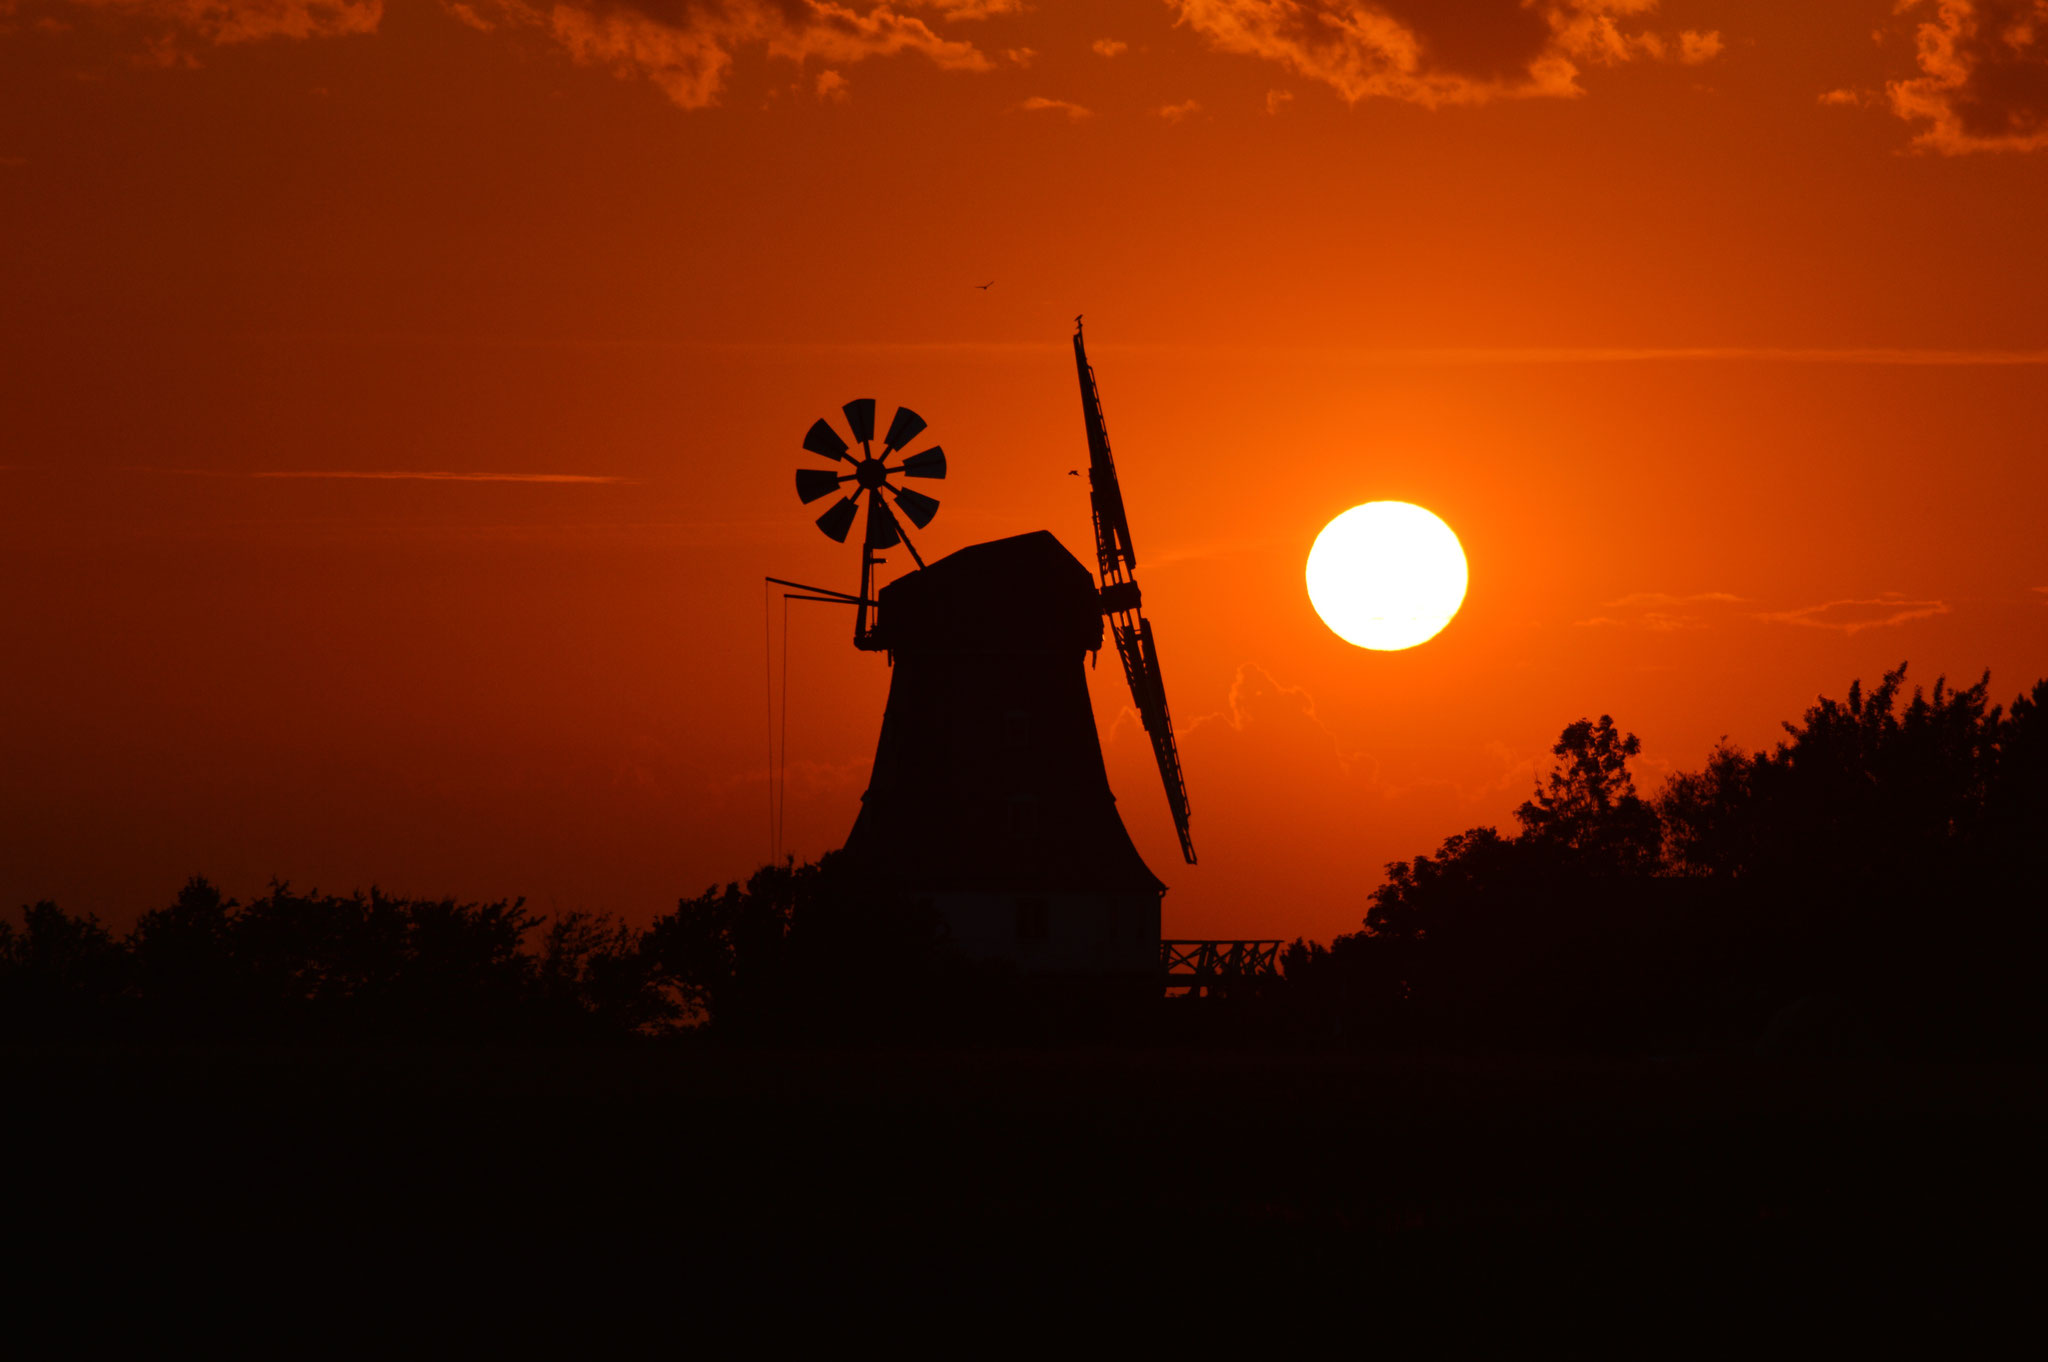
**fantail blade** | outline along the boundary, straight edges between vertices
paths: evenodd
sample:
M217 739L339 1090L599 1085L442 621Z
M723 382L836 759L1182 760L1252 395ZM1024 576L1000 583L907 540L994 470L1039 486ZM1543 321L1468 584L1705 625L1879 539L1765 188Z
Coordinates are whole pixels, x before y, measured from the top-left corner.
M827 421L821 418L812 425L803 442L803 449L836 460L846 458L848 446Z
M797 469L796 474L796 487L802 502L807 504L823 497L835 494L839 488L840 477L828 470L814 469Z
M816 523L827 536L838 542L845 542L858 510L858 501L849 497L841 500L819 517Z
M864 445L872 442L874 431L875 400L871 398L862 398L845 403L842 409L849 422L855 441Z
M898 407L892 420L885 442L885 454L902 448L926 428L927 423L920 415L906 407Z
M939 509L939 501L914 490L905 489L896 491L897 506L917 528L923 529L929 524Z

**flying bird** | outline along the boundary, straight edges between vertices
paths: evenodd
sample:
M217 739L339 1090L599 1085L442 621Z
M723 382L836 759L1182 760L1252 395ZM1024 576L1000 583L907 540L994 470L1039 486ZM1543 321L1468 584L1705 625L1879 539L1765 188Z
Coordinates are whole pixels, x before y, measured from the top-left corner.
M990 288L995 281L991 280L989 282L975 286L980 290L985 291Z
M1078 470L1069 470L1068 476L1078 477L1080 474Z

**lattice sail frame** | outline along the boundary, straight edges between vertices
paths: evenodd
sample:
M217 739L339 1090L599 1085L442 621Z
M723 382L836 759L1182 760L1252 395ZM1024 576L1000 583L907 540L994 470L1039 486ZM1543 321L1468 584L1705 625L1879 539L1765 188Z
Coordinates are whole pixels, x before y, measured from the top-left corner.
M1197 863L1189 826L1189 803L1152 630L1141 609L1141 594L1134 576L1136 558L1104 422L1094 374L1086 356L1081 326L1078 318L1073 344L1090 453L1089 481L1103 609L1118 650L1135 705L1150 740L1186 863Z

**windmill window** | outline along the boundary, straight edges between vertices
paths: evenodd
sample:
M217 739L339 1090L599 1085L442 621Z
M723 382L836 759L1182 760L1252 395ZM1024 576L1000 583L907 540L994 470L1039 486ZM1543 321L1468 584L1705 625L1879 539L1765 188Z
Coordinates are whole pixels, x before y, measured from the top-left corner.
M1050 917L1048 900L1041 898L1021 898L1015 901L1015 927L1017 940L1021 943L1043 943L1050 939Z

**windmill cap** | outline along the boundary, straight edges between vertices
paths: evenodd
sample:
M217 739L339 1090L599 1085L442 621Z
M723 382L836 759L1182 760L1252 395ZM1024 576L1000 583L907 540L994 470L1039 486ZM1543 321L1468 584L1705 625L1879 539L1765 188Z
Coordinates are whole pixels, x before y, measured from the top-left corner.
M1101 648L1104 632L1100 599L1091 572L1048 531L1039 531L967 547L893 582L880 592L878 641L891 651L1088 652Z

